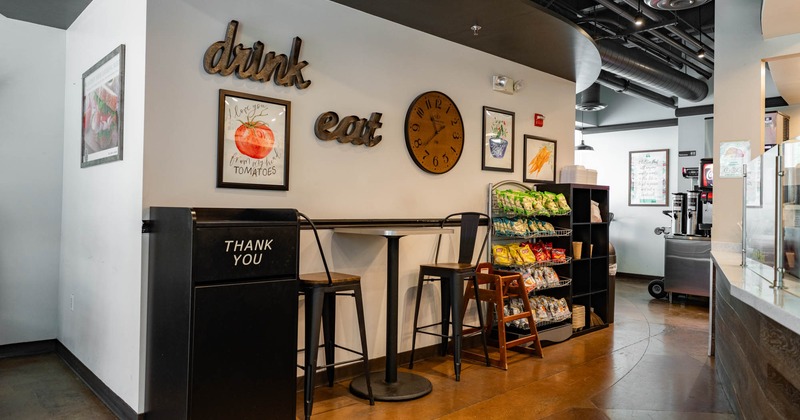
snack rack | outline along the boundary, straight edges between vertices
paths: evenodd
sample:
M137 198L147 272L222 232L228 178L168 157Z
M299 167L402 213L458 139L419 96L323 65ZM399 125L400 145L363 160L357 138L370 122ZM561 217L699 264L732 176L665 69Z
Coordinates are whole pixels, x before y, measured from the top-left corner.
M489 184L487 212L493 222L487 251L489 260L498 268L512 271L535 270L550 266L558 276L558 283L549 283L543 287L537 287L529 292L529 297L534 300L544 295L552 297L555 301L566 300L567 313L560 313L557 320L536 321L541 341L559 342L567 339L572 335L571 304L571 289L572 281L570 248L572 232L570 225L569 213L551 214L547 212L525 211L515 211L501 208L497 198L497 193L506 190L525 192L536 191L531 188L515 181L504 181L496 184ZM503 264L496 262L492 251L495 245L507 245L527 241L532 242L545 240L552 242L554 247L565 250L563 260L537 260L534 264L522 263ZM526 221L531 219L552 225L552 229L545 231L526 231L522 229L503 229L507 218L518 222L520 218ZM513 310L507 306L505 310Z

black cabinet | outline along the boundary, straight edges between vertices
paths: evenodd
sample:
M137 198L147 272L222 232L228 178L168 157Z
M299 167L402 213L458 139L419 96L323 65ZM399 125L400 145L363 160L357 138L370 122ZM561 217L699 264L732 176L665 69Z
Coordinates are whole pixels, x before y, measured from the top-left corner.
M572 306L579 305L584 307L584 326L578 333L586 332L606 327L613 318L613 287L609 287L609 187L598 185L568 184L545 184L537 186L537 190L564 194L572 210L571 214L564 219L565 227L569 226L572 231L572 242L581 242L580 257L579 259L570 247L572 257ZM603 321L592 326L591 318L592 311ZM592 202L598 203L592 212Z
M297 292L299 225L296 211L288 209L155 208L151 209L151 229L149 251L147 366L145 391L146 417L152 419L295 418L297 327Z

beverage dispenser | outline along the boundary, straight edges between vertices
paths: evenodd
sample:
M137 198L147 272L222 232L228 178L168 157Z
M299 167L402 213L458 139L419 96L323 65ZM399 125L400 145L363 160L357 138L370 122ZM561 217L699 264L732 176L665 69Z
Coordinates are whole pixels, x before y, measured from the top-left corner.
M672 193L672 208L671 212L672 216L671 227L671 231L673 235L683 235L687 234L687 204L686 193Z
M699 213L700 205L700 191L688 191L686 194L687 200L686 223L685 234L690 235L694 235L698 234L698 225L701 219L701 214Z

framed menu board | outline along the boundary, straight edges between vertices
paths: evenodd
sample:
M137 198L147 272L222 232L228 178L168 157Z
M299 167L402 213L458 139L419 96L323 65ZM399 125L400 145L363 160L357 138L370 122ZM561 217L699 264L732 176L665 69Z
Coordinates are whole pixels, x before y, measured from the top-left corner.
M631 151L629 155L629 206L666 206L669 189L669 149L659 149L657 150Z

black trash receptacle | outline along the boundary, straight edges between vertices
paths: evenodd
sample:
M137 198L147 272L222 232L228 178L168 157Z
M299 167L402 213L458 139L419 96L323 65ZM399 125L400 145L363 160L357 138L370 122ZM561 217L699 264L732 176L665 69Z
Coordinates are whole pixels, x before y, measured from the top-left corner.
M299 223L294 209L226 209L153 207L150 214L152 228L149 241L148 328L145 397L147 419L187 419L256 418L295 419L297 329L297 294Z

